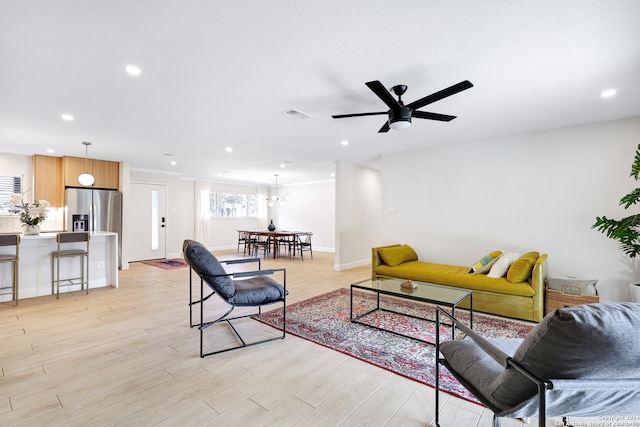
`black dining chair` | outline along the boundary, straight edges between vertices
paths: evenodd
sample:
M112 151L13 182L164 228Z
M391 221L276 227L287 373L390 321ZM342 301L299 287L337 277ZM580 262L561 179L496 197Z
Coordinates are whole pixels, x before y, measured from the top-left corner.
M302 260L304 260L304 252L307 251L310 253L311 259L313 259L312 245L311 240L313 233L307 232L309 233L301 233L296 235L296 248L300 253Z

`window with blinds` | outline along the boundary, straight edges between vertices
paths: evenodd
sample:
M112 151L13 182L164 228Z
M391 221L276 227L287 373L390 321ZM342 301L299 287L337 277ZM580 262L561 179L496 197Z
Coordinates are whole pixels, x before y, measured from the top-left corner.
M8 209L12 194L22 194L22 177L10 176L0 176L0 214L11 214Z

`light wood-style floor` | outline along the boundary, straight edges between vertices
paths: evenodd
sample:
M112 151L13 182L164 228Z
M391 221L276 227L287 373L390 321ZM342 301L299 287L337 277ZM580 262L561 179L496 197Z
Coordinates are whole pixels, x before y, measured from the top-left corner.
M433 389L350 357L290 335L280 340L201 359L198 354L198 331L188 327L188 269L165 270L134 262L128 270L120 271L120 288L93 289L88 296L81 292L64 294L57 300L52 296L22 300L17 308L11 303L0 303L0 426L320 426L430 426L434 419L434 393ZM315 253L313 260L265 260L263 268L286 267L290 303L308 298L368 277L369 266L339 272L333 271L333 253ZM441 426L490 426L492 414L481 406L445 395L444 408L441 414ZM252 320L241 326L250 333L272 333L272 329ZM503 426L521 426L520 421L504 420ZM224 340L229 331L222 325L218 335ZM233 251L218 255L231 257ZM218 336L210 328L207 335Z

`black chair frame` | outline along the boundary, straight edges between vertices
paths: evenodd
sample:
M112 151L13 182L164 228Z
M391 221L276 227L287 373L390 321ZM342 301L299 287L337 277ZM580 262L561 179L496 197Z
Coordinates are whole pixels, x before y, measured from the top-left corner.
M304 261L304 251L310 252L311 259L313 259L313 253L311 239L314 233L300 233L295 236L296 241L295 244L299 251L302 260Z
M219 263L228 265L258 262L258 270L230 273L222 275L200 276L200 299L194 299L193 292L193 268L190 268L189 278L190 298L189 306L190 316L190 328L198 327L200 334L200 358L258 344L285 338L286 332L286 268L261 270L261 260L258 258L241 258L243 259L223 260L218 260ZM233 317L228 317L236 307L236 305L231 304L224 298L218 294L221 300L228 304L230 307L226 313L214 320L205 322L204 317L204 302L217 293L209 287L211 293L205 295L205 285L204 281L206 278L227 277L234 279L246 277L252 277L264 275L272 275L278 272L282 272L283 276L284 297L280 300L272 303L282 302L283 324L281 331L283 335L248 343L244 340L231 322L231 321L249 317L259 317L262 313L262 305L254 306L238 306L241 307L257 307L257 312ZM204 330L211 326L222 322L226 322L232 330L241 343L240 345L220 350L204 353ZM200 323L194 323L193 318L193 306L200 304Z

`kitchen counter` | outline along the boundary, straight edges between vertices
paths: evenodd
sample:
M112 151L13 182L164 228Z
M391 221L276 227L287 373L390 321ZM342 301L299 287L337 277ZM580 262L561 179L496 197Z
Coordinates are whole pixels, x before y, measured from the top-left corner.
M56 233L46 233L35 235L21 235L19 251L19 299L48 295L52 295L51 280L51 253L57 250ZM89 263L89 289L110 286L118 287L118 237L116 232L90 232ZM80 261L76 258L63 259L61 261L61 279L69 277L80 277ZM11 268L9 263L0 266L0 280L3 284L11 282ZM80 285L61 288L61 293L80 290ZM0 248L3 253L11 253L14 247ZM11 300L11 295L4 295L0 297L2 302ZM70 248L73 246L69 245L64 248ZM80 242L79 247L85 245Z

